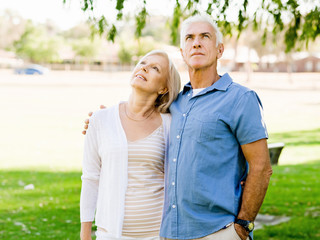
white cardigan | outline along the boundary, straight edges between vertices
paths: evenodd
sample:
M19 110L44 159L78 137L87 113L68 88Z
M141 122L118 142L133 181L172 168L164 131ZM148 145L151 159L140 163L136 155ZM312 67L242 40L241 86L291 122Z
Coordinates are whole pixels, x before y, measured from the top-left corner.
M119 104L112 107L95 112L90 119L90 123L87 132L84 145L82 184L80 204L80 214L81 222L92 222L95 214L95 224L99 227L105 229L116 238L121 237L124 214L125 195L127 187L127 183L128 149L126 136L121 123L119 113ZM164 127L166 156L168 152L169 133L171 118L170 114L161 114L163 127Z

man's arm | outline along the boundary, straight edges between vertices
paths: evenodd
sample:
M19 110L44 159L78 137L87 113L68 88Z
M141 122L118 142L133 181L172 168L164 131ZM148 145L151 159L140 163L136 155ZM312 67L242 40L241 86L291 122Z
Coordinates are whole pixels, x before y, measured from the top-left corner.
M269 154L267 143L266 139L262 139L257 141L247 144L241 146L244 155L249 165L249 172L246 181L245 186L242 197L242 202L240 210L237 218L245 220L254 221L263 202L268 186L270 178L272 174L272 168L270 163ZM244 228L237 224L235 224L236 231L242 239L247 239L248 234Z

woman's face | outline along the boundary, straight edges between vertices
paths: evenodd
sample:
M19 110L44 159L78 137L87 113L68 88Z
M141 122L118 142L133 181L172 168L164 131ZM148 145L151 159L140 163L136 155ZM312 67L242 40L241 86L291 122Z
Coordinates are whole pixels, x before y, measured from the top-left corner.
M168 60L164 56L158 55L150 55L145 57L138 63L133 71L133 74L131 80L131 86L137 89L143 90L146 92L153 94L153 93L162 94L166 92L167 90L168 64L169 66Z

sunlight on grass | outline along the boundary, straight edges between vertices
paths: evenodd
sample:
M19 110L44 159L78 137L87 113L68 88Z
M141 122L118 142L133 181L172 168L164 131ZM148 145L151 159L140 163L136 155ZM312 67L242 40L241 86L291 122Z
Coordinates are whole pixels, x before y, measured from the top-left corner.
M320 168L320 161L319 157L317 162L312 164L307 164L292 166L274 166L273 168L274 172L272 176L266 197L260 212L264 214L277 215L283 215L292 217L290 221L276 226L266 226L262 229L255 232L256 239L272 239L276 240L303 239L320 239L320 230L319 226L320 216L320 180L319 176Z
M279 161L279 165L294 164L299 164L307 162L311 162L319 159L320 153L320 129L317 129L301 131L296 131L280 133L274 133L270 134L269 138L269 142L284 142L285 146L280 156Z
M80 222L79 215L79 202L81 182L80 178L81 172L59 172L37 171L2 171L0 173L0 182L1 186L0 191L0 239L71 239L69 240L79 239ZM273 167L274 172L271 178L270 185L266 197L260 213L281 216L291 216L291 221L274 226L266 226L262 229L255 231L255 239L262 239L287 240L296 239L319 239L320 235L319 223L320 219L320 182L319 174L320 170L320 158L316 163L300 165L276 166ZM34 190L24 190L24 186L31 183L35 185Z
M72 172L64 173L25 171L0 171L0 182L1 186L0 193L0 239L79 239L80 220L79 215L80 177L80 172ZM32 183L35 187L34 190L25 190L24 186Z

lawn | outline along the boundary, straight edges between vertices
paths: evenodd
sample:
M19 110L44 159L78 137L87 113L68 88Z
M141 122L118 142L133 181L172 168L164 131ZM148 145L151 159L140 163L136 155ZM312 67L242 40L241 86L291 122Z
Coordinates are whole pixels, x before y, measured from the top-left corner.
M271 133L269 137L269 142L284 142L285 146L280 156L280 162L287 164L302 164L306 162L306 158L309 162L319 160L320 156L320 128L315 129L303 130L285 132Z
M0 239L55 239L72 240L79 239L80 220L79 213L79 201L81 184L80 179L80 172L58 172L36 171L0 171L0 182L1 186L0 191ZM24 185L34 184L34 190L25 190Z
M80 227L79 218L80 172L15 171L9 171L0 171L0 182L1 186L0 193L0 239L58 239L71 240L79 239L79 231ZM316 239L320 239L320 230L319 226L320 218L320 181L319 177L320 167L320 160L316 162L302 165L297 165L277 166L273 167L274 173L272 177L265 201L260 212L266 214L291 217L291 221L275 226L266 226L262 229L255 231L255 239L281 240ZM24 185L33 184L34 190L24 190Z
M291 221L274 226L265 226L264 229L256 231L255 234L256 239L280 240L316 239L320 239L320 230L319 226L320 222L320 180L319 176L320 168L320 159L317 162L308 164L289 166L279 166L273 167L274 171L265 200L260 212L266 214L281 216L283 215L291 217Z

